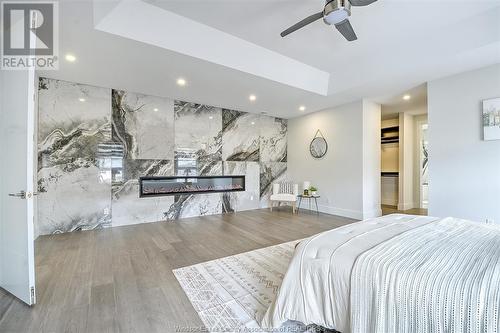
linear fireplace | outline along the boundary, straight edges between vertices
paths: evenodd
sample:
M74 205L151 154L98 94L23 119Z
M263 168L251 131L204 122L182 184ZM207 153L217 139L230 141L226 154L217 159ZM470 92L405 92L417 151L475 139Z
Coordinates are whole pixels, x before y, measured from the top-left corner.
M212 193L219 192L245 191L245 176L174 176L170 177L141 177L139 181L140 187L140 197L147 197L164 196L184 194Z

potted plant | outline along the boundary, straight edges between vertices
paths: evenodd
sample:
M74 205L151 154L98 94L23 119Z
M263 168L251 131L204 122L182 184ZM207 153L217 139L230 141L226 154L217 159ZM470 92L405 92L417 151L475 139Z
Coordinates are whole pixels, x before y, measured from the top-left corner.
M317 194L317 188L313 186L310 186L309 191L311 196L316 196Z

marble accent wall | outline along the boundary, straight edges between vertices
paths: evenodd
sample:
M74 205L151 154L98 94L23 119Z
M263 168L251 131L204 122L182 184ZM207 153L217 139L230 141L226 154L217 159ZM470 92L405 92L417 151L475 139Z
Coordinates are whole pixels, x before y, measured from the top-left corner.
M36 234L49 234L100 228L111 225L111 156L108 145L111 141L111 90L55 80L39 79L38 168L38 220L34 230Z
M287 120L277 118L157 97L42 78L39 85L39 142L38 155L39 215L36 231L37 235L161 221L169 221L188 217L235 212L266 207L272 182L286 179ZM139 176L168 176L172 175L246 175L246 191L147 198L139 198Z

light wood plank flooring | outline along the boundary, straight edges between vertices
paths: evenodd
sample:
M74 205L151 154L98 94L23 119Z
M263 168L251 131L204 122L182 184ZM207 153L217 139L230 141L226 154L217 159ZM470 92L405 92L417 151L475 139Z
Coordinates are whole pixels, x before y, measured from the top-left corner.
M396 206L382 205L382 215L387 215L397 213L413 215L422 215L426 216L428 215L428 211L427 209L417 208L411 209L404 211L398 210Z
M174 332L180 327L202 327L202 323L172 273L173 269L306 237L323 231L354 222L350 219L305 211L293 216L289 208L283 207L270 212L266 210L258 210L222 215L185 219L174 222L154 223L100 230L39 237L36 241L36 260L37 304L31 308L18 301L0 289L0 332Z

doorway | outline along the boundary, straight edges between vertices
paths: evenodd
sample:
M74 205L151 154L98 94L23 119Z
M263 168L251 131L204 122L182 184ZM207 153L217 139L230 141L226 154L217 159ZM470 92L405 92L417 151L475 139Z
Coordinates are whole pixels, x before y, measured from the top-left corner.
M420 200L420 208L427 209L429 201L428 195L429 191L429 177L428 173L429 167L428 142L428 123L420 123L418 129L419 127L419 172Z

